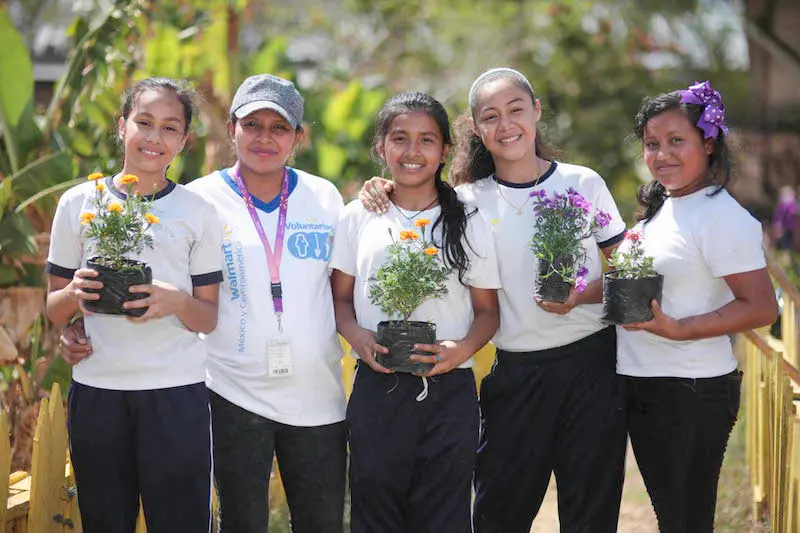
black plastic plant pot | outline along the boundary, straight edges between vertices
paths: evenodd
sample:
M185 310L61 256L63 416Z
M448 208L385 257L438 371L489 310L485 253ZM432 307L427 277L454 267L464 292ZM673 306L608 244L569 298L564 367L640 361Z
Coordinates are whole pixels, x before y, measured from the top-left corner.
M652 300L657 300L660 305L662 298L663 276L659 274L655 277L632 279L619 278L617 272L611 271L604 274L603 297L603 311L602 320L612 324L629 324L648 321L654 318L651 305Z
M119 270L107 267L98 262L96 256L87 260L87 267L98 272L96 280L103 283L103 289L86 289L87 292L100 294L100 299L92 301L84 301L85 308L92 312L101 314L124 315L137 317L143 315L148 308L130 309L123 309L122 304L126 302L146 298L148 293L130 293L128 289L132 286L152 283L152 270L146 263L138 261L125 259L126 268Z
M537 300L544 301L565 302L568 298L572 285L569 280L565 280L559 272L562 266L566 263L558 260L554 263L555 267L555 272L553 267L553 263L541 259L538 264L539 269L534 288Z
M412 354L423 355L433 355L429 352L414 350L414 344L434 344L436 340L436 325L429 322L415 321L383 321L378 324L376 339L377 343L389 349L389 354L377 354L376 359L379 364L391 370L399 372L425 374L435 365L428 363L421 363L409 359Z

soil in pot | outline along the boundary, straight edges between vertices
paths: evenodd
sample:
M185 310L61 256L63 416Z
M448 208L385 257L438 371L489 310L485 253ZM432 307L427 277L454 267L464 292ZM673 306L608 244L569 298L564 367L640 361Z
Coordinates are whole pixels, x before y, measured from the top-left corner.
M535 284L535 295L538 301L553 301L562 303L566 301L572 286L571 282L564 279L559 272L567 262L558 259L553 263L542 260L538 261L539 268Z
M412 354L433 355L429 352L417 351L413 348L415 344L433 344L436 340L436 328L434 323L418 321L383 321L378 324L376 339L377 343L390 349L390 354L376 354L376 361L386 368L399 372L424 374L433 368L433 364L417 362L409 359Z
M650 321L654 318L651 305L652 300L657 300L660 304L662 299L663 275L648 278L630 279L621 278L617 272L611 271L604 274L603 297L603 320L612 324L627 324Z
M134 309L123 309L122 304L128 301L146 298L149 294L145 293L132 294L128 291L131 286L152 283L152 272L150 267L145 263L139 261L124 259L127 268L118 270L107 267L97 262L97 258L93 257L87 261L87 267L98 272L97 280L103 283L103 289L86 289L86 291L100 294L100 299L93 301L85 301L84 306L90 311L101 314L123 315L139 317L143 315L148 308Z

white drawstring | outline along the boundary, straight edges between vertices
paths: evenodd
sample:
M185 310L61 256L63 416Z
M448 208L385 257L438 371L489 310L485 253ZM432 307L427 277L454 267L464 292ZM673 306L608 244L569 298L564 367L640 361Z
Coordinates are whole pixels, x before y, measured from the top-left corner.
M424 376L421 377L423 384L423 390L416 398L416 402L420 402L424 400L428 397L429 388L427 378Z

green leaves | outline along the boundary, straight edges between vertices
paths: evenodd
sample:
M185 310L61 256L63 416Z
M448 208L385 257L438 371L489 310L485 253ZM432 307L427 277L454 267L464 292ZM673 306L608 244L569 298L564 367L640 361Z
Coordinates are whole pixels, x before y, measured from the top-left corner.
M6 9L0 7L0 51L0 72L4 73L0 87L0 120L6 130L7 126L16 127L25 108L31 101L33 96L33 69L29 54L22 37L12 24Z
M369 278L370 284L370 301L390 317L397 316L407 321L413 311L427 299L443 297L447 293L446 282L451 271L439 261L437 249L424 241L424 225L421 238L414 232L403 231L400 235L400 242L395 241L387 247L387 259L373 277Z

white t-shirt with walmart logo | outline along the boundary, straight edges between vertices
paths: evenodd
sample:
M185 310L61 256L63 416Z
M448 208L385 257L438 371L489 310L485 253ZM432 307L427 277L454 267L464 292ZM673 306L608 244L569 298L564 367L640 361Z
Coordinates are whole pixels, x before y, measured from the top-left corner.
M234 181L225 169L194 181L188 187L201 195L216 207L223 232L222 254L224 279L220 288L219 318L217 328L208 336L207 383L210 389L242 408L281 423L297 426L317 426L343 421L345 413L345 401L341 373L341 348L336 331L328 266L336 222L343 205L342 198L334 185L327 180L290 168L290 193L288 202L287 221L280 272L283 296L283 336L279 333L271 295L269 272L264 248ZM267 342L282 339L290 341L293 371L290 376L268 377ZM253 199L270 245L274 246L278 215L278 200L266 203Z

